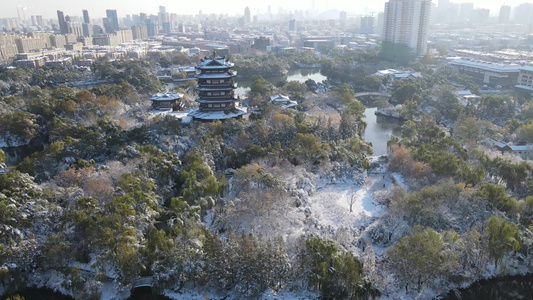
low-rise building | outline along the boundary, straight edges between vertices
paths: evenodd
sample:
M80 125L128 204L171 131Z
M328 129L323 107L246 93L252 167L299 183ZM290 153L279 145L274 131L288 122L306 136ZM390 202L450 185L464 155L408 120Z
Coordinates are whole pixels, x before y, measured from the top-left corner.
M469 90L461 90L456 92L458 100L461 105L466 106L476 100L480 98L482 98L481 97L475 94L474 94Z
M24 59L15 61L15 66L23 68L37 68L41 67L45 65L45 61L44 57L40 56L42 57L37 57L28 59Z
M181 99L183 96L183 94L167 92L165 93L158 93L153 95L150 99L152 102L152 108L156 110L171 110L175 111L181 109Z
M83 44L79 42L75 42L77 43L70 43L65 45L65 49L67 50L76 51L81 51L83 47Z
M67 66L72 65L72 58L68 57L64 57L66 58L56 59L58 60L52 60L45 62L45 65L51 67L63 67Z
M527 144L525 145L514 145L510 146L512 152L517 155L524 159L532 159L533 157L533 144Z
M417 72L404 71L392 69L388 69L384 70L380 70L372 75L383 77L388 77L392 79L404 79L411 78L415 79L421 77L421 74Z
M519 72L518 83L515 87L521 90L527 91L528 92L533 93L533 66L525 66L521 67Z
M497 63L476 60L462 59L456 59L450 62L449 61L447 68L457 73L465 74L478 81L484 84L497 85L504 87L511 87L516 85L518 78L521 66L517 64Z
M296 101L292 100L287 96L279 94L270 97L270 102L279 104L281 107L286 108L294 108L298 105Z
M490 139L490 143L498 150L503 154L505 152L510 152L515 154L519 156L524 159L533 159L533 144L519 145L510 145L501 141L494 139Z

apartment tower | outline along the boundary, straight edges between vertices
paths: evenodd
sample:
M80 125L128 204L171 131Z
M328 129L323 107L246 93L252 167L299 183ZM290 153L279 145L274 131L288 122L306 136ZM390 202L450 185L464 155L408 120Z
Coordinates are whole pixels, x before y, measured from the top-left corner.
M391 0L385 4L384 24L382 40L390 43L406 45L418 56L424 55L427 50L427 43L428 29L430 17L431 5L431 0Z

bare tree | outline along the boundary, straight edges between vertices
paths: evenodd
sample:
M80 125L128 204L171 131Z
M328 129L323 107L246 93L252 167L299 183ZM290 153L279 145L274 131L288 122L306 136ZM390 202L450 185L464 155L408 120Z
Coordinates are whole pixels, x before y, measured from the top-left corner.
M350 212L353 212L353 205L356 201L357 199L356 194L353 189L353 187L352 187L349 195L347 201L350 207Z

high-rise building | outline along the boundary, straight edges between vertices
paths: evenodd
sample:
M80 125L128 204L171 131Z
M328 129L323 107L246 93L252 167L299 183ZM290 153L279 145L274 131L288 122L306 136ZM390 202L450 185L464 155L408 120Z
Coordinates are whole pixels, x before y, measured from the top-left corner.
M532 22L533 8L533 4L531 3L525 3L518 5L514 10L514 19L516 23L523 24L528 24Z
M94 31L93 26L92 24L84 23L82 25L83 36L86 37L92 37L94 35Z
M38 26L43 26L43 20L42 15L36 15L36 21Z
M438 9L441 10L447 10L449 8L450 2L449 0L439 0L438 3Z
M346 27L347 13L346 11L341 11L339 14L339 20L340 26L341 28L345 28Z
M88 12L88 10L82 10L83 14L83 23L90 24L90 20Z
M485 9L477 8L479 9L472 10L470 20L472 23L476 23L478 24L483 23L487 23L489 19L490 15L490 11L489 9Z
M67 22L67 29L69 34L73 34L77 37L79 37L84 36L83 31L82 23L74 22Z
M431 6L431 0L391 0L385 4L384 21L384 26L382 40L386 42L390 45L407 45L416 55L420 56L425 54L427 50L427 41L429 21Z
M373 34L374 32L374 17L372 16L362 16L360 22L360 29L361 33L366 34Z
M148 33L146 25L136 25L131 28L132 32L132 38L135 40L143 40L148 38Z
M471 20L473 11L474 11L474 7L473 3L462 3L460 4L459 13L459 22L466 22Z
M245 24L250 24L251 22L251 15L249 7L246 7L244 11L244 20Z
M142 11L139 15L140 21L144 23L148 17L146 13L142 13Z
M499 23L504 24L505 24L509 23L510 19L511 7L506 5L502 6L501 6L499 14Z
M106 16L108 20L109 27L111 30L112 31L118 30L119 28L118 18L117 11L115 10L106 10Z
M58 21L60 29L60 33L63 34L67 34L68 32L68 31L64 14L62 11L58 10L57 11Z
M158 26L157 22L155 22L151 19L146 19L146 24L148 37L150 37L157 36L159 33Z
M377 16L377 21L376 32L381 33L383 32L384 26L384 14L383 12L379 12Z
M169 22L169 20L168 15L166 11L166 7L164 6L159 6L159 10L158 17L159 24L163 24Z
M289 31L296 31L296 21L297 20L293 19L289 21Z

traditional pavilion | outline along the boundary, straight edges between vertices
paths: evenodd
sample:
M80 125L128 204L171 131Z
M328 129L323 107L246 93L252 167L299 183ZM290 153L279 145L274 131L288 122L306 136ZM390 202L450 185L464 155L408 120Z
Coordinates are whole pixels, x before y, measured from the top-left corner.
M196 100L199 104L198 108L191 110L189 115L196 119L207 120L217 120L240 117L247 113L246 108L238 106L238 100L235 96L234 91L237 85L234 81L237 72L232 70L234 64L224 57L217 57L215 52L213 52L213 58L204 58L196 68L196 77L198 81L196 89L198 92L198 96Z
M183 94L176 93L170 92L164 93L158 93L153 95L150 99L152 102L152 108L155 110L169 110L176 111L181 108L181 99Z
M296 101L292 100L287 96L279 94L270 97L270 100L272 103L276 103L280 105L284 108L293 108L297 106L298 105Z

